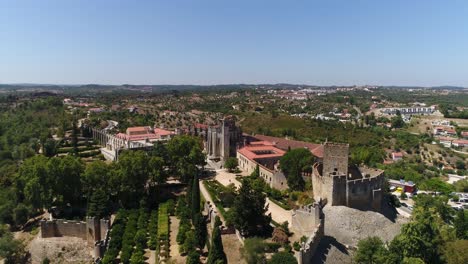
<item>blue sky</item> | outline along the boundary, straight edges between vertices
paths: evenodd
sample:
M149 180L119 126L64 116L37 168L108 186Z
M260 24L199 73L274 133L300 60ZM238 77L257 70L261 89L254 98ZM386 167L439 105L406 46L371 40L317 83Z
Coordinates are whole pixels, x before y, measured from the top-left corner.
M0 0L0 83L115 84L213 84L236 83L299 83L323 85L375 84L380 85L455 85L468 86L468 1L392 0L385 1L333 0L320 1L228 0L157 1L131 0L124 1L116 0L29 0Z

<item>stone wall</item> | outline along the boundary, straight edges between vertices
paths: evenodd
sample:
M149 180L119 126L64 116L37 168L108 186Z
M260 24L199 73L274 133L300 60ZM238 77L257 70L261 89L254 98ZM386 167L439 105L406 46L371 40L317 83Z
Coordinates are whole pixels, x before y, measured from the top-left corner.
M348 144L332 143L325 143L324 147L323 170L323 174L321 174L325 176L332 175L347 175L348 171L348 166L349 146Z
M41 220L40 224L41 236L42 238L67 236L70 237L77 237L87 241L90 246L94 246L95 242L105 238L105 234L109 231L109 221L103 219L99 220L92 217L87 217L85 221L73 221L60 219L52 220Z
M319 226L315 229L313 235L309 237L308 237L307 241L302 243L300 251L296 252L295 251L295 256L299 264L310 264L321 240L324 236L324 224L323 219Z
M57 220L43 220L40 222L41 238L56 237L67 236L78 237L87 240L87 223L79 221L72 221L59 219Z
M280 191L288 189L287 180L284 174L280 171L274 171L270 170L265 167L260 165L259 168L259 176L272 188L274 188L280 190Z
M293 211L292 218L292 227L295 231L307 236L307 240L301 244L301 249L297 252L295 252L295 256L299 264L312 263L312 259L320 242L324 235L324 217L320 205L316 203L317 204L312 204Z
M304 206L298 209L292 211L292 218L291 228L295 231L302 234L308 236L312 235L317 226L320 224L321 215L321 211L320 206L316 203L317 204L312 204Z
M347 183L347 206L360 209L372 209L377 211L381 209L381 204L383 195L382 191L384 180L383 174L370 178L366 178L349 181Z

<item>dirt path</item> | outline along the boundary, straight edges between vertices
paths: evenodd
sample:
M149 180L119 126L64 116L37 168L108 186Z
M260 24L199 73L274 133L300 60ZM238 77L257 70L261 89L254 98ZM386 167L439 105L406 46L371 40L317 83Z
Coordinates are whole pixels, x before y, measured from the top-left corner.
M179 225L180 221L177 217L173 216L170 216L170 257L171 263L178 263L182 264L186 263L186 257L181 255L179 252L179 246L176 240L179 228Z
M242 264L247 263L242 258L241 256L240 249L242 246L239 240L235 234L225 234L227 235L222 235L222 239L224 251L225 251L228 262L229 263L240 263Z
M146 249L145 253L145 257L146 259L145 263L150 264L154 264L156 259L155 260L156 255L155 254L155 250L152 250Z

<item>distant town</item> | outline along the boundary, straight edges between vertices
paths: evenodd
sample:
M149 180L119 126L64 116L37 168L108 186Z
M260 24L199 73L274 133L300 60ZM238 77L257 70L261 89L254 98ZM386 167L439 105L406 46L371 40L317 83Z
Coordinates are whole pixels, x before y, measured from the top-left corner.
M353 263L408 263L407 258L416 258L427 263L435 263L446 254L432 249L467 239L468 179L468 89L456 87L394 87L372 86L326 87L283 84L267 85L179 86L120 86L0 85L0 153L2 157L0 165L0 221L9 227L2 231L8 238L9 260L37 263ZM363 262L369 244L379 248L382 261ZM431 237L420 237L413 227L431 230ZM414 249L414 239L427 243ZM446 231L452 233L451 238L442 237Z

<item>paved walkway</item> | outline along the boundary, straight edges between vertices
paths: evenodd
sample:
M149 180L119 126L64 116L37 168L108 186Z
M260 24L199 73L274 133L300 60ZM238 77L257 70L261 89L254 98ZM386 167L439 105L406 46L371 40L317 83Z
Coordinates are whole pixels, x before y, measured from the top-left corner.
M271 202L267 197L266 201L266 205L268 205L268 209L267 213L271 213L272 219L279 224L283 224L286 220L289 224L289 226L291 226L292 220L292 213L290 210L286 210L281 207L273 202Z
M225 221L225 220L223 216L220 212L218 208L217 208L215 203L213 202L212 198L209 193L205 187L203 183L203 181L199 181L199 185L201 193L205 199L205 200L210 202L211 205L215 206L216 210L219 214L218 214L220 218L224 225Z

